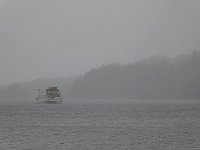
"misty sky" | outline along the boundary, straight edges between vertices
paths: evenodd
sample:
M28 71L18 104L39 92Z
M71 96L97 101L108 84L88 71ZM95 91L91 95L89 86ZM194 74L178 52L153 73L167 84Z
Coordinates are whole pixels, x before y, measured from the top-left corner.
M173 56L184 53L188 53L195 49L200 50L200 0L0 0L0 67L1 71L0 78L0 84L31 80L38 78L51 77L57 77L61 76L65 77L80 74L92 68L111 63L132 63L138 60L154 55L166 55Z

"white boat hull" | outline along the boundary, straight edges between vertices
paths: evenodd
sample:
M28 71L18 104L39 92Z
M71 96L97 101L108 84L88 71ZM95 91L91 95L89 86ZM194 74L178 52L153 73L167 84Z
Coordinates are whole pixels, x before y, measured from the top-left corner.
M52 104L58 104L62 103L62 97L49 98L45 97L47 98L43 97L39 98L41 97L39 97L35 100L37 100L37 103L41 103Z

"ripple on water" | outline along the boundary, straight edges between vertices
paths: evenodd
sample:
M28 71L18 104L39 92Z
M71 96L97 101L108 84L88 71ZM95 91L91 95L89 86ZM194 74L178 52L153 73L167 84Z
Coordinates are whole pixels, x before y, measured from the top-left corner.
M107 150L113 149L118 150L124 149L147 150L200 150L200 103L194 104L163 104L157 103L149 104L136 104L132 103L128 104L111 104L105 103L99 104L89 103L85 104L73 103L72 104L62 105L44 105L0 106L0 141L1 149L30 150L42 150L69 149L73 150L94 149L98 150L102 149Z

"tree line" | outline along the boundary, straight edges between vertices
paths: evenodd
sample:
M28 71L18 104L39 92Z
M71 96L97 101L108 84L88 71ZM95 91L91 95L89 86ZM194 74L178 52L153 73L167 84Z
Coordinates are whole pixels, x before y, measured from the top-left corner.
M180 56L175 58L161 57L153 57L131 64L124 65L118 64L114 64L104 65L98 68L94 68L87 72L83 75L78 77L69 78L53 79L42 79L29 82L21 83L14 84L0 88L0 99L9 98L32 98L37 95L37 88L46 88L50 85L58 86L61 90L62 94L64 98L78 99L109 98L127 98L150 99L200 99L200 51L193 51L193 53L186 55Z
M158 99L162 98L177 99L200 99L200 52L193 51L193 53L186 56L182 56L172 59L165 57L155 57L145 60L137 62L133 64L124 65L116 64L105 65L99 68L91 70L75 81L70 88L66 92L66 97L73 98L143 98L149 98Z

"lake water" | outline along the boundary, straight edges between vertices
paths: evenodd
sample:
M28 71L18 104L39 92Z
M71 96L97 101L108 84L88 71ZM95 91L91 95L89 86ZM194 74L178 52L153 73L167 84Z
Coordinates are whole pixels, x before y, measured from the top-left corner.
M200 101L157 102L159 101L153 102L107 102L66 102L62 104L0 104L0 150L81 150L200 150Z

